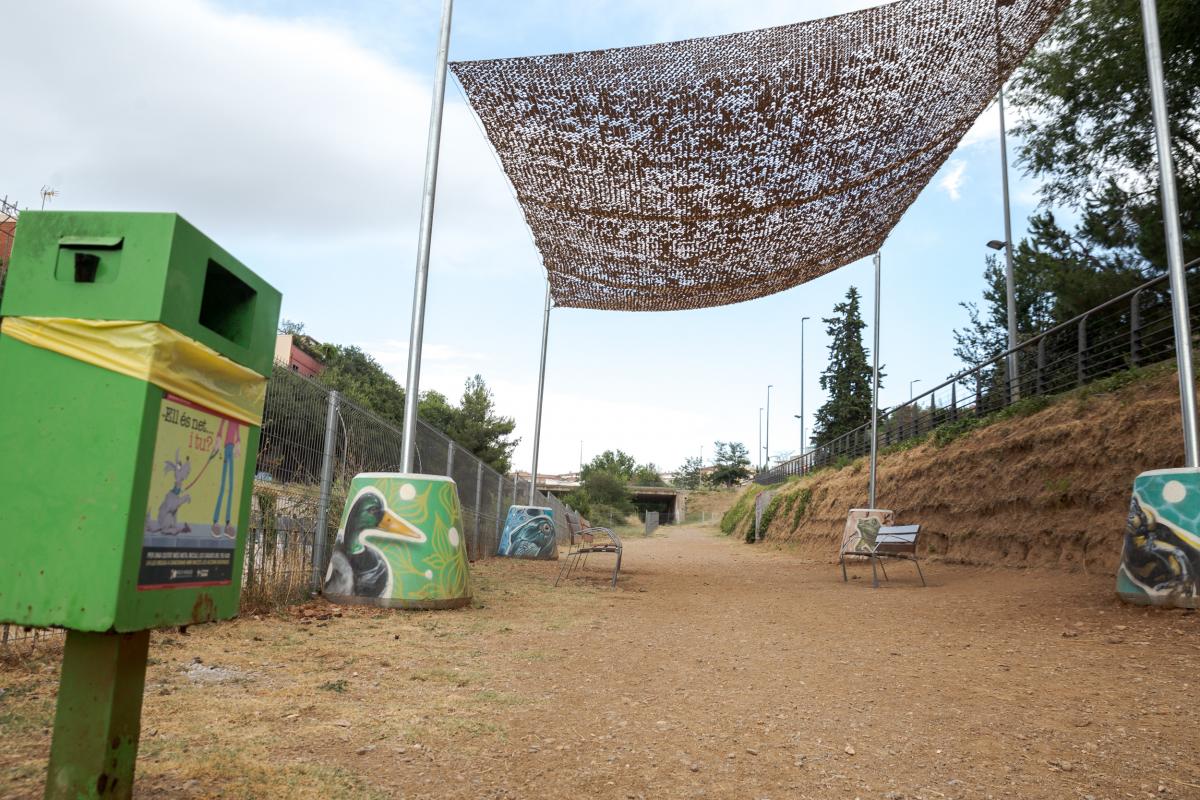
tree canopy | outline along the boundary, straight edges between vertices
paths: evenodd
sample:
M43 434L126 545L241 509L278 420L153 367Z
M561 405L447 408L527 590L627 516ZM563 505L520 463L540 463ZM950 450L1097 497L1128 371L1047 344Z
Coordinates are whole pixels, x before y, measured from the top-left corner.
M746 446L739 442L732 442L714 441L714 469L709 477L713 484L730 486L745 480L750 476L748 450Z
M1022 121L1014 129L1020 141L1019 164L1041 183L1042 208L1029 219L1029 235L1013 248L1018 338L1029 338L1067 320L1160 273L1166 265L1156 152L1139 3L1135 0L1079 0L1071 4L1015 77L1010 98ZM1160 30L1186 260L1200 255L1200 34L1195 0L1159 0ZM1007 347L1007 317L1003 261L990 256L985 263L982 305L966 304L971 320L968 327L955 331L956 355L969 365L983 362ZM1064 208L1079 220L1072 231L1061 226L1051 209ZM985 387L999 385L1001 365L986 375Z
M493 396L480 374L466 379L460 402L455 406L444 394L431 390L421 392L417 414L426 423L444 433L502 475L511 469L511 454L520 440L512 437L516 424L514 418L499 416L495 411ZM307 349L323 363L324 368L316 378L318 382L341 393L347 400L371 412L398 428L402 428L406 395L404 388L368 353L359 347L320 343L304 334L304 324L283 319L278 331L302 338Z
M1021 141L1019 158L1028 173L1042 181L1041 195L1047 204L1069 207L1082 215L1076 237L1098 249L1122 253L1127 260L1141 261L1158 270L1166 267L1156 151L1139 2L1135 0L1079 0L1071 4L1016 75L1011 96L1013 106L1024 113L1014 131ZM1166 90L1186 257L1200 256L1200 27L1196 0L1157 0Z
M814 429L811 440L814 445L822 445L862 425L870 419L872 404L872 366L862 340L862 331L866 326L862 319L860 309L860 297L856 287L850 286L844 302L836 304L833 309L833 316L823 319L830 341L828 365L820 377L820 385L827 395L827 401L816 411ZM882 387L883 372L881 368L879 381Z
M684 463L675 471L673 483L676 487L686 489L699 489L702 482L702 459L698 456L686 458Z

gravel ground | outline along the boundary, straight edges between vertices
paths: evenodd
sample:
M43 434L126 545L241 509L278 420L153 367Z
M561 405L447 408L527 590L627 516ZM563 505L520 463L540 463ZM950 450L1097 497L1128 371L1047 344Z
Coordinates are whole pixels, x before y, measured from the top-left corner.
M153 635L135 796L183 798L664 798L1200 798L1200 726L1189 700L1200 642L1197 614L1133 609L1114 599L1112 576L927 565L928 588L922 588L908 563L890 567L891 583L873 591L865 566L845 585L836 566L722 538L703 528L670 528L658 537L628 541L620 587L606 589L602 561L594 559L584 578L554 590L555 563L486 561L473 566L474 606L453 612L403 613L313 603L276 615ZM38 798L49 745L58 664L52 646L32 655L10 652L0 668L0 796Z

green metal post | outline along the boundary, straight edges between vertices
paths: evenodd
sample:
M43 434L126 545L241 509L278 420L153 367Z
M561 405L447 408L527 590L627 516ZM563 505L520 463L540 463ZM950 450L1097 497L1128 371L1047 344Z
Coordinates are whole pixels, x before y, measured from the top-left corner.
M140 730L140 721L150 632L145 630L127 634L93 633L72 630L67 632L45 794L46 800L76 800L83 798L131 798Z

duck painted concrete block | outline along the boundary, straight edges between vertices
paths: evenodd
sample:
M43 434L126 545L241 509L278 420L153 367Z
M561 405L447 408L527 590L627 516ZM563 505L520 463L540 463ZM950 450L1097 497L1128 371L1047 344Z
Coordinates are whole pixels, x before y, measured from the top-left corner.
M451 479L440 476L391 473L366 473L355 476L351 483L324 584L324 595L333 602L367 604L397 608L451 608L466 605L471 599L467 556L456 484Z
M1117 590L1122 599L1135 604L1195 608L1200 590L1200 468L1178 468L1145 472L1137 476L1126 526L1123 550L1117 576Z
M558 558L553 510L547 507L525 506L510 506L498 548L498 555L502 557L554 560Z

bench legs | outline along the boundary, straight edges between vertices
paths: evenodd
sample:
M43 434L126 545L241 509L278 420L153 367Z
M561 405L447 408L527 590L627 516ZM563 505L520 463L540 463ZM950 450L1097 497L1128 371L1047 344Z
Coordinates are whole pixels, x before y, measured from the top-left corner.
M872 583L874 589L879 587L878 573L882 572L884 579L890 582L883 559L877 556L864 554L871 563L872 571ZM920 579L923 587L927 587L927 583L925 579L918 559L914 557L905 557L901 557L912 561L916 567ZM846 564L845 554L839 554L839 562L843 575L843 581L848 583L848 576Z

